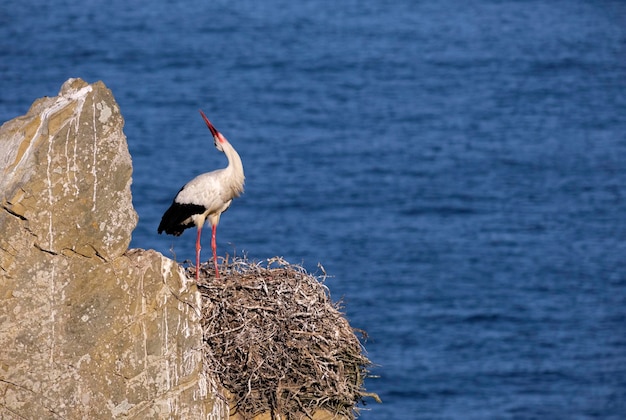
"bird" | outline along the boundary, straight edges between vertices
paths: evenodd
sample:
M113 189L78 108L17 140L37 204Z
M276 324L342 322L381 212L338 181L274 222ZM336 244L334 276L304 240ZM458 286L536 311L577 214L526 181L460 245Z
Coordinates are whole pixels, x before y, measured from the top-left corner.
M201 248L201 234L203 226L208 219L212 229L212 238L211 242L216 278L219 278L219 269L217 261L216 238L216 230L222 213L229 208L233 199L243 194L245 177L242 162L239 155L223 134L216 129L201 109L200 114L212 134L215 147L226 155L228 162L227 167L201 174L191 180L180 189L169 208L165 212L157 229L159 234L164 233L180 237L184 230L193 226L197 227L196 252L196 281L199 281L200 252Z

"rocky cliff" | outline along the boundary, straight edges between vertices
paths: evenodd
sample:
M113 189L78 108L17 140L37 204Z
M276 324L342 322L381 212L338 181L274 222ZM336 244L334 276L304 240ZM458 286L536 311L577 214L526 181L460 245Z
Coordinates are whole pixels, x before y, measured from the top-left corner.
M178 265L154 251L126 250L138 218L132 206L130 189L132 168L119 108L111 93L101 82L88 84L79 79L70 79L63 85L58 97L37 99L26 115L5 123L0 129L0 350L0 418L228 418L228 406L214 393L214 381L203 372L200 296L194 283L188 279Z

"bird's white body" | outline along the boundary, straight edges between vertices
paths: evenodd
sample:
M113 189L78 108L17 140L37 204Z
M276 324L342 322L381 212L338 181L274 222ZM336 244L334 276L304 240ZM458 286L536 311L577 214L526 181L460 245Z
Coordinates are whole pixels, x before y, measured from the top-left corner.
M220 151L224 152L228 160L228 167L199 175L183 186L164 215L158 228L158 233L164 232L177 236L181 235L184 230L195 225L198 230L196 245L196 278L198 280L200 251L200 240L201 230L207 219L212 227L212 247L216 274L219 278L216 252L215 233L221 214L228 209L233 199L239 196L243 192L245 179L242 162L237 152L221 133L211 124L202 111L200 112L213 136L215 147Z
M207 219L212 226L218 224L221 213L227 210L231 203L233 198L240 196L243 191L245 179L241 159L233 147L229 145L231 154L228 167L199 175L186 184L177 195L174 201L181 204L192 204L204 206L205 210L202 214L194 214L190 216L190 220L186 220L182 223L192 221L197 226L202 226Z

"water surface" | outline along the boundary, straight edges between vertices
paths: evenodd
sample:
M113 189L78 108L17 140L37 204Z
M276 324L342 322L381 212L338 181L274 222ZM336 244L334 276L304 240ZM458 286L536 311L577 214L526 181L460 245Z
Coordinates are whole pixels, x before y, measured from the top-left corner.
M176 239L155 234L160 218L180 186L197 174L225 165L225 157L216 151L197 110L201 107L240 152L246 171L246 192L222 218L218 231L218 252L264 259L278 254L315 272L319 261L331 277L326 280L334 299L343 298L351 324L370 333L366 348L379 378L367 380L366 387L382 397L384 404L368 403L363 419L622 418L626 412L626 168L626 5L617 1L460 1L290 2L282 0L230 2L83 2L79 5L32 0L0 7L0 121L24 114L35 97L54 95L69 76L104 81L120 103L134 166L133 199L140 218L131 246L155 249L180 261L194 258L194 231ZM209 257L208 234L203 255Z

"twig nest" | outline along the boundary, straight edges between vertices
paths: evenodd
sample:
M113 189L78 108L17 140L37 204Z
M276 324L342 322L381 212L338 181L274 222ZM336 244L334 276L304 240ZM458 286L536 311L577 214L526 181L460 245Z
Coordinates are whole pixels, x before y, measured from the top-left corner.
M316 412L324 411L340 418L354 418L358 413L357 405L366 396L379 398L364 391L363 382L370 364L355 333L339 309L339 305L331 301L327 287L317 278L307 273L302 267L289 264L281 258L273 258L265 264L239 259L221 264L221 276L217 280L209 264L202 267L199 288L203 298L203 315L204 341L207 369L218 376L231 398L231 408L245 418L251 418L262 413L270 413L270 418L313 418Z

